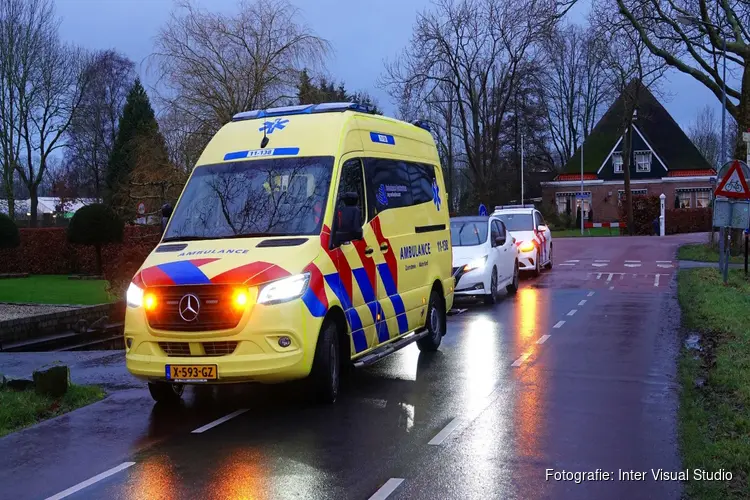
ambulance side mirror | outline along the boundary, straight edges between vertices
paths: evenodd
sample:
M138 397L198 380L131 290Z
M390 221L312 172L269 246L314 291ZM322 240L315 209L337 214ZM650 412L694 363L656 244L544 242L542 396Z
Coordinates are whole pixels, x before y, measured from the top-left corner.
M342 194L340 199L343 203L338 207L335 216L335 231L333 237L333 242L334 246L339 246L343 244L362 239L363 238L362 221L362 215L358 205L359 199L357 193L346 192Z

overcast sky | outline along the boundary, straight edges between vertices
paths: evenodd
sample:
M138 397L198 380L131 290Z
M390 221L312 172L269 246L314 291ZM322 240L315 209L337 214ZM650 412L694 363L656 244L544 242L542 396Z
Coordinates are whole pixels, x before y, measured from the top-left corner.
M328 72L337 80L343 80L348 90L367 90L374 96L387 114L392 114L395 108L385 93L376 87L377 78L382 72L384 59L394 57L408 44L416 15L430 5L430 0L380 0L376 2L343 0L290 0L300 8L306 21L318 35L330 41L335 51L327 65ZM63 38L92 50L113 48L123 53L136 62L138 71L147 86L153 82L153 75L149 75L146 58L151 52L155 35L168 18L173 6L172 0L56 0L57 12L62 17L61 34ZM687 128L701 107L707 104L714 106L719 117L720 102L701 85L685 75L672 71L662 83L663 95L659 97L668 110L683 128ZM211 9L231 13L237 6L236 0L198 0L197 3ZM582 20L585 14L585 4L570 14L572 20Z

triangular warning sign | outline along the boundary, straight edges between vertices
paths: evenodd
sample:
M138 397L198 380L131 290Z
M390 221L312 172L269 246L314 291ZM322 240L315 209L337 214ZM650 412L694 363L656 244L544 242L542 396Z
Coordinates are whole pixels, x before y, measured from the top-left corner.
M735 160L719 184L714 194L717 196L723 196L731 198L738 198L745 199L750 198L750 189L749 189L739 161Z

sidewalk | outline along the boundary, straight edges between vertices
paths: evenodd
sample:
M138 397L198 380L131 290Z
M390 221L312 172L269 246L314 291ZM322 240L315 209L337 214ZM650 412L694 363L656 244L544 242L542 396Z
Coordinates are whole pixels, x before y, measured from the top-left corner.
M678 261L679 268L685 269L696 268L700 268L711 267L718 268L719 265L718 262L706 262L700 261L682 260ZM730 263L729 267L732 269L744 269L744 264Z

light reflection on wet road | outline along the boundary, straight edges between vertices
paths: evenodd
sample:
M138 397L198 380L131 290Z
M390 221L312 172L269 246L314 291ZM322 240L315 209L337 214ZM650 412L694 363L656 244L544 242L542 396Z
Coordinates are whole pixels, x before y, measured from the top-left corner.
M587 282L586 269L558 267L535 280L525 280L520 291L492 307L468 303L467 312L449 318L449 332L437 354L421 354L413 345L373 366L354 373L335 406L311 406L303 384L239 387L194 391L181 409L154 408L143 389L115 394L102 403L0 440L0 498L45 498L128 460L137 464L81 490L68 498L148 499L197 498L368 498L391 478L404 478L389 498L598 498L602 496L672 498L680 495L678 485L616 483L582 484L545 482L545 469L592 470L599 467L678 468L674 423L676 392L673 387L676 332L669 319L673 296L670 286L608 290ZM583 243L564 239L556 242L556 258L610 254L614 239L604 238ZM199 435L190 431L243 407L248 411ZM673 258L677 243L660 246L653 260ZM624 257L629 243L637 246L642 256L647 245L635 238L617 242ZM614 270L619 262L616 255L608 265Z

